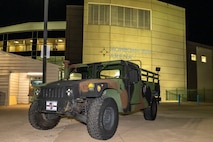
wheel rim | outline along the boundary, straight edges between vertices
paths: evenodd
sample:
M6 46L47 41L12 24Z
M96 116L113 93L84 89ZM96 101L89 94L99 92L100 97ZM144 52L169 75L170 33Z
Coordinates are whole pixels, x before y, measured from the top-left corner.
M103 117L103 125L106 130L111 130L114 124L114 121L113 121L115 117L115 113L112 107L108 107L104 110Z

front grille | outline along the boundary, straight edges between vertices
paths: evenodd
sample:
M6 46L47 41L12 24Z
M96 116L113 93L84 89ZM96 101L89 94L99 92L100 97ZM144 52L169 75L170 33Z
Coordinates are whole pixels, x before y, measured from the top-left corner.
M66 96L66 92L65 87L58 87L52 88L54 87L50 88L45 88L47 87L41 89L41 95L42 93L41 97L44 98L51 98L49 99L53 98L51 99L58 98L64 98Z

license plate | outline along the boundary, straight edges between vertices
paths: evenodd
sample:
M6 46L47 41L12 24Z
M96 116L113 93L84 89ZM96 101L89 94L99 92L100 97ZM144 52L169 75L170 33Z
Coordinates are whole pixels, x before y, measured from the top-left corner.
M46 101L46 110L51 111L57 111L57 101Z

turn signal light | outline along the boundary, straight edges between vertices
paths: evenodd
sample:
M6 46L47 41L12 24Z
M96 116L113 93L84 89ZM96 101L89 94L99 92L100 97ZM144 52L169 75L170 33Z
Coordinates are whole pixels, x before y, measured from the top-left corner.
M89 91L90 90L94 90L95 84L93 83L89 83L88 86Z

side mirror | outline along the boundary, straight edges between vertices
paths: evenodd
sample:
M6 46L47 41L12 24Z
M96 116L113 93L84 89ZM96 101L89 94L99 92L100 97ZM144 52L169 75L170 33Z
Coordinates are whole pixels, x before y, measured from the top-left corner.
M160 67L156 67L156 71L159 72L160 71Z

